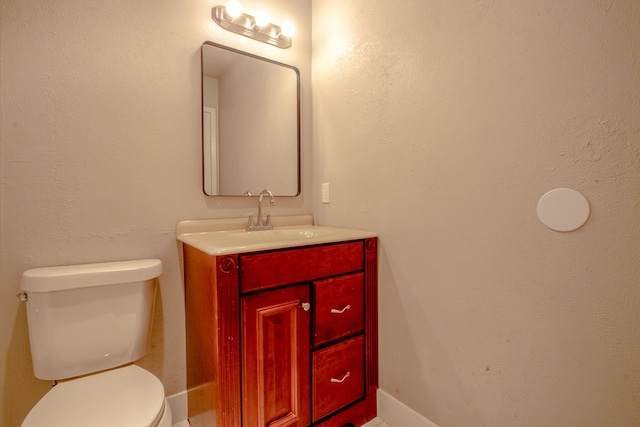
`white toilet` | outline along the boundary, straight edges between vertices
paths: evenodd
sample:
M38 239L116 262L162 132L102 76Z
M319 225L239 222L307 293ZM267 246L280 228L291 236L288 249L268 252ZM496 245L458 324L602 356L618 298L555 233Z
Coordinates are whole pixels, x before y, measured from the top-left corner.
M30 342L35 376L41 379L60 381L32 409L22 423L22 427L108 427L170 427L172 423L171 411L166 399L163 386L158 377L131 363L143 356L148 350L150 339L157 279L163 271L160 259L140 260L31 269L23 273L21 285L26 300Z

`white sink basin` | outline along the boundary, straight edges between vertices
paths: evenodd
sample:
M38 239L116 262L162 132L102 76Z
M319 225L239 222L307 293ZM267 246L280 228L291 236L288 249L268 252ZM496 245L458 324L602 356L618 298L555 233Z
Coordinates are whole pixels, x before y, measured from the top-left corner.
M376 237L375 233L366 231L306 225L302 226L276 228L272 230L252 231L236 230L184 233L177 236L178 240L210 255L218 255L249 252L336 242Z
M249 232L245 231L225 231L223 238L227 241L232 241L241 244L253 244L267 242L271 242L286 241L303 239L304 240L317 238L335 233L334 229L309 226L311 227L291 228L287 228Z

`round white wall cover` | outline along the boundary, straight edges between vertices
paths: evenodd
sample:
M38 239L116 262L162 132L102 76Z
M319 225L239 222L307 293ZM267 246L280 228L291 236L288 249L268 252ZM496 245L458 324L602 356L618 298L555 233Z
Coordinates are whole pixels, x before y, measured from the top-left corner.
M588 200L580 192L567 188L558 188L548 192L541 197L537 206L537 212L538 216L544 225L555 231L566 232L576 230L586 223L590 215L590 206Z

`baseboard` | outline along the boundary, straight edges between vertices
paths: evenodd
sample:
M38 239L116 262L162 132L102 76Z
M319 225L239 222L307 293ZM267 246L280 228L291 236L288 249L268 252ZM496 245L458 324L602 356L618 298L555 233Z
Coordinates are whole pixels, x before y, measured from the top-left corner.
M188 408L187 393L188 392L184 391L167 397L167 400L172 411L173 424L177 424L183 421L186 421L188 416Z
M387 424L392 427L439 427L439 426L418 413L384 391L380 389L377 392L377 416ZM188 414L187 391L178 393L167 397L173 416L173 424L177 424L183 421L187 420Z
M392 427L439 427L434 423L379 388L377 394L377 407L378 417L382 419L386 424Z

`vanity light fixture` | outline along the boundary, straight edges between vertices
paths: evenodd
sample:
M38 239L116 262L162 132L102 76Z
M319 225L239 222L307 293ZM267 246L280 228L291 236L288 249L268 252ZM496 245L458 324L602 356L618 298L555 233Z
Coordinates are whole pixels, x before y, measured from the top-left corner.
M212 9L212 19L220 26L225 29L247 37L285 49L290 47L292 43L292 36L294 32L293 24L289 22L284 23L282 27L269 22L269 18L267 13L263 11L258 12L255 17L242 12L241 4L237 1L233 0L228 2L226 6L217 6Z

